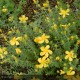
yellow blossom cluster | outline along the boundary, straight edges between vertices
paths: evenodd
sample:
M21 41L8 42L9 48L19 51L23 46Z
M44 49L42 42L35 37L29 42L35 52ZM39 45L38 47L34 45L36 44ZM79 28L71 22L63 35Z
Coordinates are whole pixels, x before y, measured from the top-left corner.
M65 71L64 69L62 70L60 70L60 75L65 74L69 76L71 76L75 74L75 69L74 71L73 67L71 67Z
M39 1L37 0L33 0L34 4L38 4Z
M50 27L53 28L56 32L57 30L57 25L55 24L52 26Z
M71 76L75 75L75 68L70 65L70 66L69 68L69 64L64 63L64 65L63 69L61 69L60 71L56 71L61 74L59 75L64 75ZM73 60L73 59L77 57L73 50L70 51L65 51L65 55L66 54L64 58L64 59L69 61L70 64ZM57 55L56 60L58 61L62 61L59 55L58 57Z
M47 2L43 3L43 7L45 8L49 7L49 1L47 0L45 1Z
M14 37L9 41L12 46L17 45L15 46L19 45L19 41L23 40L22 39L22 37L16 37L18 38ZM15 50L17 54L20 54L22 51L18 48L15 49Z
M4 6L3 6L2 11L4 13L5 13L9 10Z
M49 43L48 37L49 38L51 37L46 35L45 36L45 32L42 36L36 37L35 36L34 42L41 44L44 42Z
M7 49L5 48L7 47L4 47L0 48L0 57L1 59L5 58L5 57L8 53Z
M56 59L56 61L60 61L61 63L62 60L60 56L57 56Z
M65 74L71 76L75 74L75 71L73 67L68 68L66 65L66 64L63 65L66 67L63 67L63 70L60 70L60 75ZM69 62L72 62L75 57L76 59L76 53L75 55L73 50L71 51L65 51L66 56L65 57L66 60L69 60Z
M80 40L78 40L76 44L80 45Z
M9 16L8 21L11 21L9 22L13 21L14 16L13 18L13 16Z
M29 18L24 15L21 15L19 18L20 21L18 22L22 23L26 23L26 22L28 19ZM8 8L7 10L6 6L3 6L2 11L4 13L8 12ZM13 21L14 16L13 18L13 16L9 16L8 19L8 21L11 21L9 22Z
M35 15L34 20L34 21L29 23L33 23L28 25L27 24L28 18L25 14L25 13L21 15L17 15L19 16L17 20L16 18L17 14L16 13L14 17L14 11L10 11L8 8L8 6L3 6L1 10L1 17L0 21L2 21L2 22L1 26L4 27L0 29L0 60L1 60L0 64L6 62L10 61L12 57L12 61L11 63L15 62L14 61L19 64L20 61L22 62L21 64L20 65L21 69L23 67L27 68L27 65L23 65L30 61L32 62L32 60L36 60L34 58L34 56L31 61L31 59L29 59L29 56L31 56L31 57L35 54L35 56L37 57L38 56L37 60L34 62L36 62L35 66L36 70L49 67L49 68L54 69L54 70L59 69L58 73L61 75L63 75L72 76L78 74L76 73L79 67L77 68L78 65L80 61L79 62L79 58L77 58L77 56L78 54L75 53L79 52L78 46L80 46L80 38L79 38L77 30L79 26L77 25L78 21L75 21L74 18L76 19L76 17L73 18L74 19L69 19L71 18L74 16L72 13L70 17L70 9L63 6L58 7L58 5L61 3L57 2L57 5L53 8L57 8L53 10L49 4L50 3L49 0L46 0L41 4L39 0L33 0L33 1L37 8L34 9L34 13L37 14L37 16ZM39 21L37 20L35 22L35 16L38 19L39 14L37 10L38 9L40 10L38 11L44 14L40 14L40 16ZM35 43L38 43L36 44L35 45L32 41L33 41L34 33L36 36L37 32L39 34L40 32L40 35L35 37L34 40ZM10 29L7 30L5 34L5 31L5 24L7 29L8 25ZM26 34L28 33L29 36L29 40L28 38L29 43L26 41L28 37ZM36 45L38 44L39 49L39 50L36 49ZM26 53L30 55L28 55L24 54L21 53L23 52ZM50 42L49 40L50 36L51 34L51 40ZM38 52L40 50L39 55L35 53ZM26 63L23 62L26 59L27 59ZM9 50L7 49L10 49L11 53L11 55L9 51ZM49 72L47 71L44 73L46 74ZM2 17L5 13L6 15ZM8 18L6 19L4 21L4 18ZM16 21L19 23L18 25L16 22ZM48 33L50 34L50 35L45 34ZM53 55L52 55L53 53L57 53ZM19 42L24 42L24 44L22 43ZM31 55L32 51L34 54L32 54ZM42 33L42 32L46 32L46 33ZM29 35L29 33L30 33L32 34ZM7 54L9 54L10 55L8 56ZM53 74L52 72L49 73ZM16 9L15 13L17 11ZM38 24L37 26L38 23L39 22L39 26ZM6 47L3 46L7 45L6 46ZM53 61L50 60L53 59ZM26 31L29 30L28 32ZM27 47L27 51L26 49ZM19 62L19 58L20 60ZM34 77L33 79L35 79ZM23 24L20 24L21 23ZM26 26L23 26L24 25ZM26 27L27 26L29 27Z
M53 53L52 52L49 48L51 47L48 45L47 44L44 48L44 46L40 47L41 53L40 51L40 56L43 58L38 58L38 63L40 64L36 64L36 68L39 68L48 67L48 65L50 62L49 55ZM49 42L48 38L50 37L48 36L46 36L45 33L40 37L36 37L34 40L35 42L40 44L44 42L48 43Z
M23 41L23 43L26 39L27 41L27 35L26 34L23 36L15 37L15 36L11 39L10 39L9 43L11 44L9 45L16 46L20 45L20 42ZM17 53L18 55L22 53L22 50L20 48L16 47L15 48L16 55ZM11 30L11 32L12 32L12 31Z
M65 29L66 30L69 28L70 24L71 23L67 24L63 24L65 25L61 24L60 23L60 27Z

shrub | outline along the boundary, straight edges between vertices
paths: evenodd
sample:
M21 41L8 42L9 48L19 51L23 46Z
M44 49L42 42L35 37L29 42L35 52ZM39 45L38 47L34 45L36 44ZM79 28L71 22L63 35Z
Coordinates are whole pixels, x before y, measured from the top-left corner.
M80 13L79 8L80 10L79 1L79 0L73 2L73 4L75 8L71 8L71 5L68 4L63 2L62 0L58 0L55 7L51 7L49 1L47 0L41 4L40 4L38 0L33 0L33 4L36 6L36 10L34 10L34 14L32 18L33 21L30 21L29 17L25 14L23 14L23 6L25 5L26 1L27 0L20 0L17 6L15 6L15 3L11 0L4 0L0 2L1 6L0 13L0 53L0 64L4 70L8 72L4 74L9 75L32 75L52 75L57 77L62 80L65 76L72 76L72 78L74 78L73 76L79 74L80 72L79 50L80 46L80 32L79 34L80 26L79 20L80 18ZM8 68L9 66L9 70Z

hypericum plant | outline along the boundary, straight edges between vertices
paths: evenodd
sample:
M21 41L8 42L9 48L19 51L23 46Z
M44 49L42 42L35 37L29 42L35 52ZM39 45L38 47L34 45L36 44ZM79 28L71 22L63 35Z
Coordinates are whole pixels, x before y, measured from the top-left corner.
M49 4L46 1L46 6L48 5L48 7L42 6L45 8L40 7L42 8L39 9L43 12L41 14L36 11L36 15L38 18L35 22L34 24L33 22L33 27L36 23L37 24L37 28L35 25L34 29L36 29L35 33L37 33L37 30L41 30L39 34L44 33L47 35L47 33L50 37L49 43L48 44L50 45L51 49L53 52L50 58L48 57L50 59L49 61L49 65L45 68L39 67L43 69L38 69L40 70L41 70L47 75L58 75L56 74L62 75L66 74L67 75L76 75L74 74L78 73L79 67L79 45L78 43L79 39L79 35L77 31L78 31L79 26L80 26L76 20L75 16L78 16L74 14L79 13L79 10L78 10L73 13L74 10L70 8L70 5L66 4L66 6L63 2L58 1L56 6L55 7L55 8L50 9L50 8ZM34 40L36 43L39 43L38 45L40 46L40 45L42 46L47 44L41 44L38 42L42 41L42 39L38 34L38 37L35 37ZM43 61L43 59L39 58L41 59L37 61L40 63L42 62L46 63L46 61ZM47 53L45 50L45 54ZM47 60L47 58L44 59L45 60ZM39 16L37 15L38 13L39 15ZM36 4L37 5L40 3ZM38 68L38 64L37 67ZM44 6L44 3L43 4ZM50 10L50 13L49 11Z
M25 5L25 0L20 0L18 5L17 8L12 0L4 0L0 2L1 6L0 11L0 17L1 15L0 21L1 25L0 23L0 65L4 65L5 64L6 66L2 67L8 71L8 74L19 75L25 75L23 74L30 75L51 75L59 77L62 79L65 76L75 76L80 73L80 61L79 56L80 41L79 26L80 28L79 17L79 7L77 1L74 2L75 7L77 7L77 9L70 8L70 6L69 4L65 4L62 0L58 0L56 6L52 8L49 4L49 1L47 0L44 3L40 4L39 5L39 0L33 0L34 4L38 10L34 10L35 15L33 17L34 21L30 22L28 22L29 18L24 14L23 15L22 5ZM9 69L4 68L7 66Z

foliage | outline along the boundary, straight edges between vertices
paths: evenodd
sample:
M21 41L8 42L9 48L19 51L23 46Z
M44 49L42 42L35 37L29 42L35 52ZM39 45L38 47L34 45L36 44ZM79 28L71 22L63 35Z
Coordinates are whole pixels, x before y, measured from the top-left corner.
M63 0L57 0L57 3L55 7L51 7L49 1L47 0L41 4L40 4L39 0L33 0L33 3L36 7L36 11L34 8L34 13L33 18L32 16L33 21L28 21L30 20L28 16L23 11L23 7L25 6L26 0L20 0L17 6L12 0L3 0L1 1L0 2L0 44L0 60L1 70L5 69L6 73L3 74L10 75L15 75L19 74L28 75L52 75L57 77L60 79L64 79L64 75L71 76L75 75L80 73L80 50L80 31L79 33L80 27L80 22L79 24L80 16L80 11L79 0L75 0L73 3L73 4L75 8L71 8L71 5L67 3L64 3ZM9 70L8 68L9 66Z

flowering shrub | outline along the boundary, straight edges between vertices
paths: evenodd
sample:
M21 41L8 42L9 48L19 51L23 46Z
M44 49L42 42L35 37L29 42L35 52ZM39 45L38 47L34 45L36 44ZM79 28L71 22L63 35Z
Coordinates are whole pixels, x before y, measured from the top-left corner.
M11 0L2 0L0 3L1 4L0 13L0 64L2 68L2 73L0 74L9 75L14 75L14 78L16 78L16 75L52 75L61 80L64 79L68 79L68 76L70 76L76 80L80 77L79 75L80 73L80 32L79 34L80 26L80 22L79 24L80 17L80 13L79 8L80 10L79 1L79 0L73 2L73 4L75 8L71 8L71 5L67 3L66 3L62 0L57 0L55 7L51 7L51 6L48 0L46 0L42 3L41 4L39 0L33 0L33 3L36 7L36 11L34 8L34 14L32 18L33 20L31 21L28 16L24 13L23 9L24 7L22 6L26 5L26 0L20 0L18 4L16 4ZM3 71L4 68L4 73ZM78 74L78 78L77 76Z

